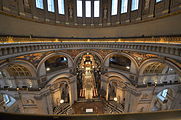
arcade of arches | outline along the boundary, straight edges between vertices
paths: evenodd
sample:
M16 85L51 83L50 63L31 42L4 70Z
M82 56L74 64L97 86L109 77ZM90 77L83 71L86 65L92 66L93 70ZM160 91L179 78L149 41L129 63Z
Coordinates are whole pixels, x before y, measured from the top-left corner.
M47 52L38 52L9 58L0 61L0 103L1 101L0 110L2 112L9 112L41 114L92 114L117 113L140 112L146 112L167 110L180 109L181 105L180 98L181 100L181 72L180 68L181 64L178 60L159 56L155 54L148 54L146 53L121 50L82 49L77 50L73 49L63 50Z

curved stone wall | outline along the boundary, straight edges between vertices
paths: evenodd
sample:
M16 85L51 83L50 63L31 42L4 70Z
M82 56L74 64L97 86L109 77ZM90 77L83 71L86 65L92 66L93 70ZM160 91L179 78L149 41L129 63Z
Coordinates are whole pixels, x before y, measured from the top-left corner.
M181 18L180 9L180 0L164 0L155 4L155 0L150 0L148 8L145 8L146 3L142 0L140 0L139 5L139 9L135 11L130 11L131 2L129 2L129 11L125 14L118 14L114 16L111 16L111 1L100 0L101 5L99 18L87 18L83 16L82 18L76 18L76 12L75 1L65 0L65 15L61 15L57 13L57 6L55 6L55 11L54 13L48 12L46 4L43 5L45 9L41 10L36 8L35 5L34 0L29 0L29 8L25 7L23 0L15 0L17 1L9 0L0 0L0 35L18 35L29 36L29 35L45 37L63 37L86 38L113 37L125 37L148 36L171 35L180 35L180 22ZM73 16L74 17L70 18L68 10L69 6L72 6L73 12ZM104 18L104 9L107 9L107 16L108 17ZM56 5L57 0L55 0L55 5Z
M34 22L20 19L0 14L0 34L3 35L17 35L28 36L33 35L31 36L51 37L63 37L84 38L89 38L110 37L118 37L147 36L171 35L179 35L181 34L180 29L181 29L180 22L181 18L181 14L176 15L157 20L130 25L116 27L98 28L77 28L61 26L57 26L39 23Z
M180 0L163 0L159 2L156 2L156 0L139 0L139 2L138 9L133 11L131 8L132 4L132 0L128 0L127 11L126 13L121 13L121 0L118 0L117 13L116 15L111 15L111 8L112 4L111 0L99 0L100 2L99 17L93 17L94 12L93 4L93 0L92 0L91 15L92 17L85 17L85 0L81 0L83 1L83 10L82 17L77 17L77 13L76 0L64 0L65 6L65 14L59 14L58 5L58 0L55 0L54 3L55 11L53 12L49 12L48 9L47 0L43 0L43 9L36 8L36 5L35 0L25 0L27 1L19 0L1 0L0 3L0 12L2 12L11 15L17 16L21 18L26 19L33 21L51 24L58 25L68 26L89 27L94 27L92 28L98 27L117 26L130 24L139 23L144 21L156 19L167 15L171 15L177 12L181 8L180 5L181 5Z

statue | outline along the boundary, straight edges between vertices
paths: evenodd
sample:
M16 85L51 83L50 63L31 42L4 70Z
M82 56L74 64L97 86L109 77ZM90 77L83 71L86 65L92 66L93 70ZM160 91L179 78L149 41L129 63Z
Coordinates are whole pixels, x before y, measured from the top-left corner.
M28 0L24 0L24 5L27 7L31 7L29 5L29 1Z
M145 0L145 8L143 9L148 9L149 8L150 0Z
M73 11L71 6L70 4L69 11L69 17L72 18L73 16Z
M104 15L103 19L107 19L107 8L105 6L104 11Z

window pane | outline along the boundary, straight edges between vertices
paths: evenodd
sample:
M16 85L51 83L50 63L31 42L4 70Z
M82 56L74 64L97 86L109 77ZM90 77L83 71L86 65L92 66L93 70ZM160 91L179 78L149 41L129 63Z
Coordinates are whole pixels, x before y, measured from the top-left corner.
M156 0L156 3L159 2L163 1L161 0Z
M77 0L77 17L82 17L82 0Z
M161 101L164 101L165 100L168 93L168 89L164 89L164 90L158 93L157 96Z
M36 0L36 7L41 9L45 8L43 6L43 0Z
M165 89L164 91L163 89L162 95L165 99L166 98L168 90L169 89Z
M133 11L138 9L139 4L139 0L132 0L132 5L131 10Z
M112 0L112 10L111 15L116 15L117 13L118 0Z
M85 6L86 12L86 17L91 17L91 1L85 1L86 8Z
M121 13L126 13L127 12L128 4L128 0L122 0L121 7Z
M9 103L10 101L9 97L7 96L9 95L4 95L6 94L3 95L5 104Z
M58 6L59 14L65 14L64 5L64 0L58 0Z
M54 0L47 0L48 7L48 11L53 12L55 12L54 5Z
M94 17L99 17L99 14L100 10L99 12L100 6L100 1L94 1Z

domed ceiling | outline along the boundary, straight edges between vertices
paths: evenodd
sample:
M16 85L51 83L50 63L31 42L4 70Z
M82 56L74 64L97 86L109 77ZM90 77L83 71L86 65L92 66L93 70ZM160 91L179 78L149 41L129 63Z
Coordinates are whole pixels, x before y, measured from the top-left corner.
M171 15L180 9L179 4L180 6L180 0L170 0L172 1L164 0L25 0L19 1L13 0L9 1L5 0L0 1L2 11L10 15L18 16L30 20L40 22L51 24L82 27L96 27L117 26L127 24L139 23L140 22L162 17L167 15Z

